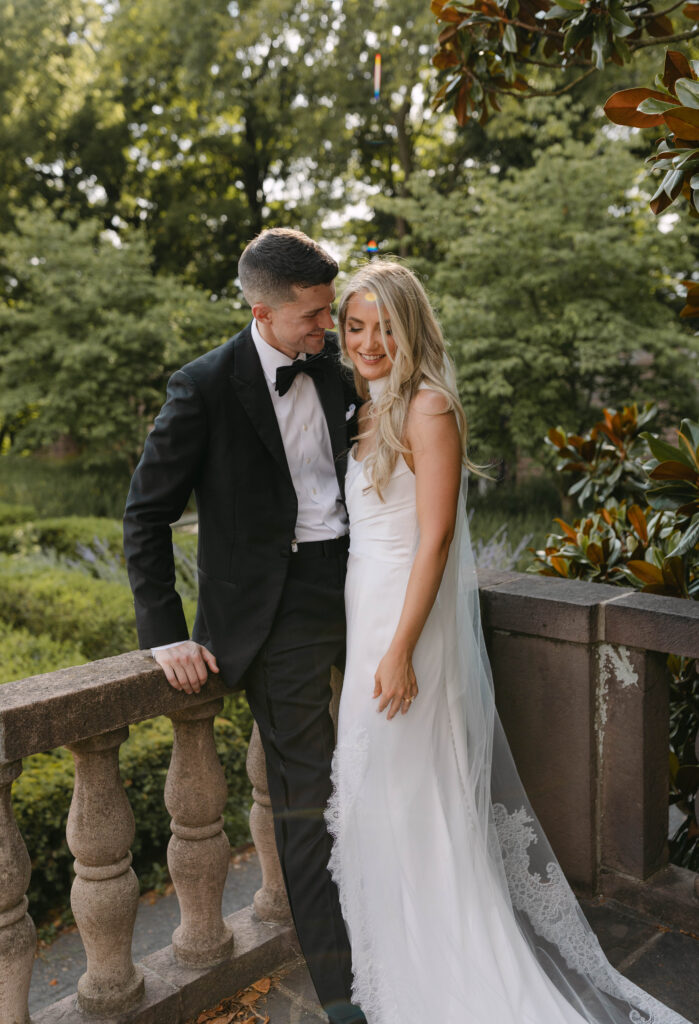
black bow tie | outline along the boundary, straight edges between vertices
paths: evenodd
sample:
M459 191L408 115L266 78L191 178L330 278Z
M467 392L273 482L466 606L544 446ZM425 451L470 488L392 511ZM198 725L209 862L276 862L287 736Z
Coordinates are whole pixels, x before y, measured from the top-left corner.
M296 377L300 373L307 373L312 377L316 377L321 374L327 360L326 350L324 348L321 352L305 359L296 359L291 364L283 366L277 368L275 387L281 397L287 393Z

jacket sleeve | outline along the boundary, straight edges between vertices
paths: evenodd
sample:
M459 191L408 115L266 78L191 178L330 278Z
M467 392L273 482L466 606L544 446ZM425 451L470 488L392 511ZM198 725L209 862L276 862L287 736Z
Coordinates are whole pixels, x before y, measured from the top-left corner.
M180 597L175 589L175 568L170 524L180 518L194 487L204 459L208 432L206 410L196 383L184 371L177 371L168 381L167 398L146 441L142 457L133 476L124 512L124 551L134 599L139 642L142 649L188 639L188 631Z

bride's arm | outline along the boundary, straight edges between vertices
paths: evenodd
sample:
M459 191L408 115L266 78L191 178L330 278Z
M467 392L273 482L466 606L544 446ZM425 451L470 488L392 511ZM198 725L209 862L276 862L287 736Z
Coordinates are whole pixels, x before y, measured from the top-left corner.
M434 603L441 582L454 532L461 475L461 446L457 425L453 414L444 412L446 399L437 392L423 389L413 399L408 416L406 439L412 458L405 457L415 474L419 544L409 579L400 619L393 639L376 672L374 697L380 697L378 710L382 712L388 707L388 719L392 718L400 709L404 714L411 706L401 701L417 694L417 686L412 665L412 654Z

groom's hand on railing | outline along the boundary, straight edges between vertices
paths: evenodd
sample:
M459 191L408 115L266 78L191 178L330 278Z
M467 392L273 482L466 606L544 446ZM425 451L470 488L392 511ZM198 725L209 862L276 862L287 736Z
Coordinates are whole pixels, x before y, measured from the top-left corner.
M205 647L191 640L187 640L175 645L151 651L153 656L163 670L169 683L173 688L190 694L200 692L201 686L206 682L209 670L218 674L219 670L215 656Z

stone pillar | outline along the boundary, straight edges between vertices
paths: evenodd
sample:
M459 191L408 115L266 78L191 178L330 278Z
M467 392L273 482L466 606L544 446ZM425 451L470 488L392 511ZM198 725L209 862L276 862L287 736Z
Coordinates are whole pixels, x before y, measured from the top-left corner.
M667 863L668 753L669 741L668 672L666 655L616 644L599 644L599 661L595 726L600 774L599 826L602 869L643 881Z
M0 1024L29 1024L28 995L36 946L36 933L34 925L27 912L28 901L25 894L31 875L30 858L14 817L10 800L12 784L22 771L21 760L0 765Z
M247 756L247 772L253 787L253 803L250 814L250 831L261 864L263 885L255 894L253 903L256 914L262 920L290 924L292 919L275 840L273 815L268 788L265 756L258 726L254 724Z
M135 832L134 817L119 774L118 753L120 745L128 736L128 726L69 744L75 763L75 786L67 824L66 835L69 847L76 859L74 865L76 874L71 893L71 905L87 955L87 970L78 983L78 1005L84 1012L110 1016L128 1010L139 1002L144 992L143 972L133 964L131 946L139 894L138 880L132 869L130 848Z
M222 897L230 860L230 846L223 829L223 817L228 787L214 744L213 719L223 706L221 697L203 704L197 704L173 714L174 738L172 756L165 788L165 804L172 817L171 828L173 835L168 846L168 864L179 902L181 922L173 934L174 954L182 964L193 967L212 966L223 961L233 949L234 936L222 919Z

